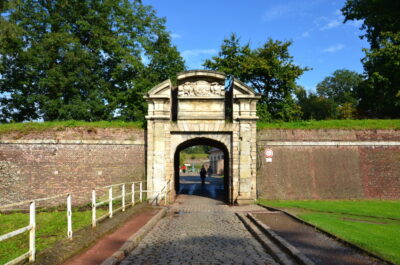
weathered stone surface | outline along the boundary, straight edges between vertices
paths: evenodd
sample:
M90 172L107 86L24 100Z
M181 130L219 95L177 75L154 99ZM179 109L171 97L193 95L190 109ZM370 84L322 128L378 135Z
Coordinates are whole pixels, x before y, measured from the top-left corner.
M217 200L205 197L180 195L178 199L171 209L169 216L163 219L144 239L139 245L120 265L126 265L139 264L143 265L148 264L235 264L277 264L273 259L259 243L248 231L240 220L235 216L234 211L231 207L222 204ZM255 205L250 208L241 210L254 210Z
M189 71L177 75L178 84L175 88L170 81L164 82L150 90L145 98L149 103L148 120L147 178L150 197L162 189L164 184L168 181L178 182L177 177L177 163L173 164L181 150L195 144L209 145L219 148L224 152L227 160L224 175L226 179L226 189L230 191L228 200L232 203L252 202L256 197L256 156L250 154L256 151L256 142L251 140L256 138L256 103L259 98L252 89L235 79L233 83L232 91L228 92L224 90L225 75L220 73L208 71ZM231 114L226 109L234 110Z

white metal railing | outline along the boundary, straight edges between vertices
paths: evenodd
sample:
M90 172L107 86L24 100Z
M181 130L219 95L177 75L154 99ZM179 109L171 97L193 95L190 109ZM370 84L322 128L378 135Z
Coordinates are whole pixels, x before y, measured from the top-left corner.
M156 204L158 205L160 200L164 199L164 202L166 206L168 203L168 195L172 189L172 182L171 180L167 180L161 190L154 194L152 201L151 199L151 204Z
M108 188L108 198L109 199L97 202L96 191L94 188L92 191L92 227L96 227L97 223L98 222L107 218L112 218L114 213L121 211L125 211L126 207L127 207L126 202L126 196L131 195L131 202L127 205L134 206L135 204L135 194L139 193L139 201L142 202L143 200L143 193L148 191L143 189L143 181L137 181L133 182L125 183L115 184L103 187L104 188ZM96 211L98 207L108 203L108 213L99 217L97 217ZM113 197L113 188L120 185L121 191L121 195ZM113 207L113 202L119 199L121 199L122 206L114 210ZM127 193L126 190L126 184L131 184L131 191ZM139 191L135 191L135 184L139 184Z
M146 181L136 181L132 182L115 184L103 187L108 189L108 199L104 201L96 202L96 190L92 190L92 226L95 227L97 223L107 217L112 218L114 213L118 211L124 211L127 207L136 205L135 196L138 193L139 201L142 202L144 198L143 194L148 191L143 189L143 183ZM72 195L69 193L49 197L23 201L6 205L0 206L0 209L4 209L24 205L29 203L29 225L23 227L2 235L0 235L0 242L1 242L16 236L29 231L29 251L10 261L3 265L9 265L16 264L27 259L31 262L35 262L36 246L36 212L37 202L58 198L66 196L67 235L67 239L73 240L72 221ZM107 203L109 209L107 214L97 218L96 215L96 208ZM118 186L121 188L121 195L117 196L113 196L113 189ZM113 209L113 202L120 199L122 204L118 209ZM131 192L126 192L126 185L131 184ZM131 196L130 203L126 205L126 197L130 195ZM139 189L136 191L136 185L139 185Z
M0 242L10 238L14 237L27 231L29 231L29 251L10 261L5 264L7 265L16 264L28 258L31 263L35 260L35 251L36 253L35 244L36 220L35 213L35 201L31 201L30 203L29 210L29 225L0 236Z

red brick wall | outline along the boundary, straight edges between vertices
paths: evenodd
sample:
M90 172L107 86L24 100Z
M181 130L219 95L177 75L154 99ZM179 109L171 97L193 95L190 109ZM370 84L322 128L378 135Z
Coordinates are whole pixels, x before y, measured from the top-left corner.
M267 146L266 141L400 141L400 131L392 130L362 130L358 131L344 130L260 130L258 136L259 160L257 182L257 188L260 197L272 199L336 199L369 198L400 199L400 146L383 146L377 147L367 146L269 146L274 152L273 163L266 163L263 154L264 150Z
M273 163L266 163L263 154L266 141L400 141L400 132L393 130L369 130L359 131L337 130L262 130L257 133L259 151L257 185L259 196L272 199L305 199L368 198L400 199L400 146L365 147L349 146L271 146L274 152ZM145 171L145 162L144 131L132 129L83 129L76 128L63 131L48 131L40 133L2 135L0 140L62 140L109 140L108 145L103 142L87 144L46 144L42 143L30 144L15 143L11 144L0 144L0 203L8 203L23 200L48 196L72 191L83 198L79 201L90 200L90 190L95 187L144 179ZM116 144L121 140L127 140L129 144Z
M106 139L111 141L107 144L100 142L91 142L91 144L76 144L72 143L62 144L54 144L38 143L32 144L6 143L0 144L0 203L9 203L29 199L49 196L67 192L74 192L76 201L89 200L91 188L124 182L143 180L145 176L145 161L144 130L121 130L97 129L95 134L90 137L91 132L80 131L79 133L74 132L69 131L29 135L24 135L23 140L34 139L60 139L71 140L84 139L89 140ZM130 140L124 144L112 141L116 139L121 140ZM11 136L3 136L0 140L11 139Z

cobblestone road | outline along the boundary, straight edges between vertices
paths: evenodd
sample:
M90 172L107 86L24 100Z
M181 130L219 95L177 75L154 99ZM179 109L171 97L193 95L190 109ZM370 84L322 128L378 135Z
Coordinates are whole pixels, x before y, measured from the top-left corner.
M162 220L144 239L139 245L121 264L125 265L132 264L186 264L276 264L272 258L252 236L234 214L237 210L242 211L255 210L253 205L247 208L235 207L230 207L219 200L203 196L202 194L213 194L218 198L220 193L220 181L211 179L211 183L204 186L193 181L187 183L181 182L181 188L190 190L189 194L198 194L196 195L179 195L175 203L171 208L168 216Z

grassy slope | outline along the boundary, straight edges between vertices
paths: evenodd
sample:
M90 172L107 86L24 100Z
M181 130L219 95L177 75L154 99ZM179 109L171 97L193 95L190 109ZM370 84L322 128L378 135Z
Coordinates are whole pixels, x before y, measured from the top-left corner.
M41 212L36 215L37 228L36 235L36 246L37 252L52 246L55 242L67 238L67 220L65 211L61 211L59 212ZM28 241L29 237L29 232L26 232L15 237L5 240L7 241L0 242L0 264L4 264L9 261L25 253L29 250L29 245ZM29 225L29 214L23 213L14 213L10 214L0 214L0 235L4 234L23 227ZM73 231L76 231L91 224L91 210L86 211L74 211L72 215L73 227ZM99 216L106 213L106 210L98 209L97 212L97 216Z
M64 130L68 128L82 127L89 128L143 128L143 122L135 122L113 121L86 122L80 121L65 121L43 122L16 123L0 124L0 134L11 132L23 132L39 131L37 132L43 131L50 130L48 129Z
M326 120L322 121L308 121L286 122L271 122L273 123L258 122L257 125L258 129L400 129L400 120ZM144 128L144 122L105 121L91 122L75 121L71 121L38 122L18 123L0 124L0 134L11 132L19 132L42 131L52 129L63 130L67 128L81 127L92 128Z
M280 208L300 208L312 211L297 215L302 219L311 223L341 238L370 251L375 254L400 265L400 201L376 201L372 200L362 201L275 201L259 200L262 204ZM350 218L364 221L363 222L345 219ZM369 223L365 221L373 222Z
M258 122L256 127L259 129L347 129L351 130L368 129L400 129L400 120L367 120L333 120L311 121L282 122L274 122L270 123Z

